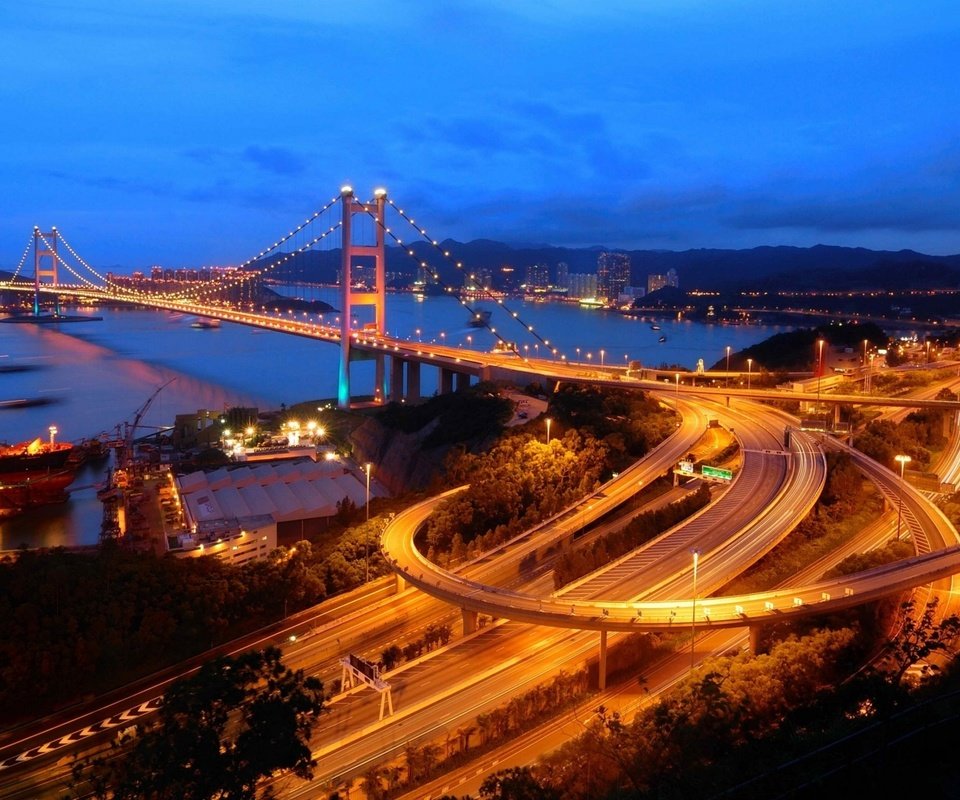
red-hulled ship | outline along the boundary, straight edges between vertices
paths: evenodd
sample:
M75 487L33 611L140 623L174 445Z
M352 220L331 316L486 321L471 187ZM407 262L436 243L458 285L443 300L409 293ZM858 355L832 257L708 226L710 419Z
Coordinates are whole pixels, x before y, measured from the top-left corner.
M76 476L77 460L71 458L75 449L74 444L45 442L38 438L32 441L11 445L0 444L0 517L10 516L32 507L68 500L66 489Z

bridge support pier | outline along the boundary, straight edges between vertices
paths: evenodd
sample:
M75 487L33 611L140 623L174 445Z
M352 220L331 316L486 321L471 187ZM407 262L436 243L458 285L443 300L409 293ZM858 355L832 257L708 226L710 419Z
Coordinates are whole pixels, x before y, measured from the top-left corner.
M598 680L598 688L602 691L606 689L607 657L607 630L600 630L599 651Z
M453 371L447 368L441 367L440 370L440 381L439 394L447 394L453 392Z
M376 402L384 402L388 393L385 374L385 357L381 354L377 354L375 358L375 375L374 398Z
M832 427L835 431L838 427L840 422L840 403L833 403L833 420Z
M399 573L395 573L396 577L396 593L399 594L403 592L407 587L407 582L403 576Z
M406 388L406 397L408 401L415 402L419 400L421 396L420 391L420 362L409 361L406 366L407 375Z
M458 372L454 374L456 378L455 384L457 392L461 392L470 387L470 377L469 373Z
M404 394L404 372L405 360L398 357L391 357L390 381L389 400L396 402L401 402Z
M474 633L478 628L478 612L474 610L462 609L463 636Z

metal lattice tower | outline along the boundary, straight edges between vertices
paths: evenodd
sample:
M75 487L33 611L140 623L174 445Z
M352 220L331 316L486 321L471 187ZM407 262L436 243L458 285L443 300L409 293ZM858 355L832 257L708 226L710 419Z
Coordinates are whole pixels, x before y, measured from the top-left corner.
M346 409L350 404L350 360L352 307L358 305L374 305L376 334L382 335L385 331L385 235L384 220L387 193L385 189L377 189L374 193L374 201L365 203L355 199L352 187L346 186L341 189L342 221L341 317L341 352L338 387L338 406ZM376 287L374 291L354 291L352 279L353 259L358 256L373 257L375 264L375 277ZM354 244L352 237L352 219L355 214L373 215L379 224L375 225L375 242L371 244ZM383 385L382 355L377 361L377 383L378 391Z
M58 232L55 226L48 232L41 232L38 226L34 226L34 273L35 277L34 310L34 315L39 317L40 309L40 290L42 278L51 278L53 286L58 284ZM44 258L50 258L49 268L44 265ZM59 298L57 297L56 313L59 314Z

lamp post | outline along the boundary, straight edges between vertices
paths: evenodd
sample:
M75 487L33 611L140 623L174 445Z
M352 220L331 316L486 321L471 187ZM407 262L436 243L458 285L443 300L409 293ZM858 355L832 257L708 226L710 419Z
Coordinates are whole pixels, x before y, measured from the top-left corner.
M549 445L550 439L550 434L552 419L548 417L545 419L546 427L546 444Z
M903 486L900 485L898 495L899 497L896 535L895 540L899 541L900 537L903 497ZM901 485L904 481L904 472L905 464L912 460L910 456L906 455L896 455L895 460L900 463L900 471Z
M603 368L604 364L605 349L600 349L599 353L600 353L601 364L601 368Z
M53 446L55 442L55 437L58 433L58 429L56 425L51 425L48 429L50 437L50 445Z
M822 357L824 341L822 338L817 341L818 347L817 376L817 414L820 414L820 391L821 387L822 365L823 367Z
M691 671L694 667L695 663L695 654L694 650L695 634L696 603L697 593L697 579L699 555L699 550L695 548L692 552L693 564L693 581L692 604L691 631Z
M729 387L730 356L731 352L731 346L727 345L725 349L726 349L726 374L727 372L725 383L726 386Z
M580 361L580 355L581 351L579 347L577 349L576 347L577 358L577 362L579 365Z
M749 392L751 384L752 368L752 363L753 359L748 357L747 361L748 367L748 384L747 386Z
M367 462L364 466L366 477L366 521L369 522L370 490L370 483L371 463ZM365 543L365 582L369 581L369 530L365 529L364 537Z
M676 407L679 413L679 378L680 376L678 372L675 375L675 384L676 388L675 389Z

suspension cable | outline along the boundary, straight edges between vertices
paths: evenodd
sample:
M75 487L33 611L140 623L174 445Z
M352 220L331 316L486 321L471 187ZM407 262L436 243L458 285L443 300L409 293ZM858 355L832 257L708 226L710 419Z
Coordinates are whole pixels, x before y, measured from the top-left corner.
M437 270L433 269L427 262L418 259L414 250L409 248L386 224L369 211L366 212L372 217L397 244L403 247L408 256L417 261L419 267L430 270L431 275L435 281L452 293L454 288L447 286L440 276ZM451 253L440 247L438 242L429 238L426 231L418 225L400 209L392 199L387 197L387 201L405 221L418 231L424 239L430 244L461 272L466 272L462 262L452 260ZM482 291L506 310L508 314L522 325L554 355L557 355L557 349L551 348L549 340L543 338L533 327L520 319L518 313L509 309L501 298L494 296L488 287L481 287ZM455 296L462 306L469 311L472 317L478 317L478 312L458 292ZM511 346L513 351L519 353L515 345L507 340L492 326L487 327L502 344Z
M9 283L13 283L17 278L23 267L26 261L30 248L34 242L33 234L31 233L24 251L18 264L9 281Z

